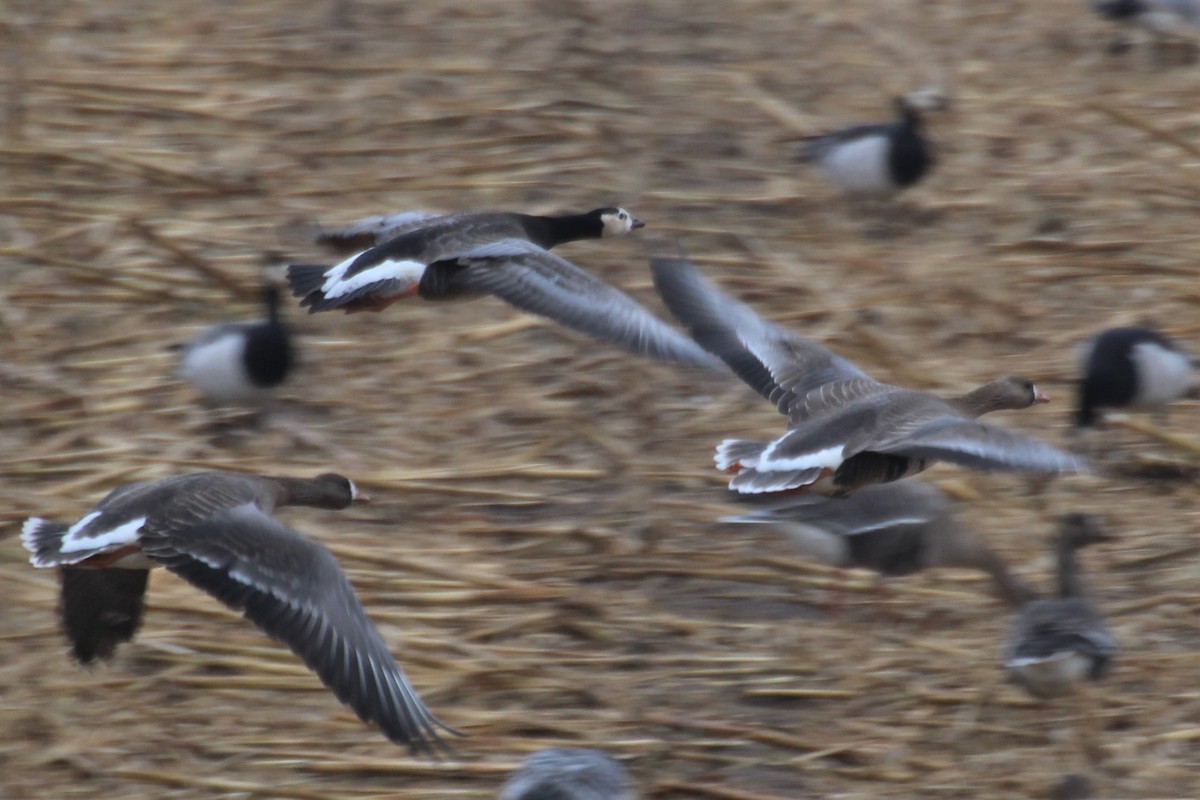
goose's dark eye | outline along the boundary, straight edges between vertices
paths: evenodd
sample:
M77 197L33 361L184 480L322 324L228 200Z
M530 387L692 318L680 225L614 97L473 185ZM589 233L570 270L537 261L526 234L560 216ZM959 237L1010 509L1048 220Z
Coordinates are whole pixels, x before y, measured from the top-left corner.
M623 211L620 211L617 218L623 221L627 219L628 217L627 213Z

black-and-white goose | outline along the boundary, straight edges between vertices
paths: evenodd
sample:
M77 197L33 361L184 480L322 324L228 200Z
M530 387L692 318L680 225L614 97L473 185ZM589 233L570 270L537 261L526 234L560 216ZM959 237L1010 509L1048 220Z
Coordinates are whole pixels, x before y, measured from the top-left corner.
M1073 513L1063 516L1055 543L1057 562L1058 597L1031 601L1021 608L1014 619L1005 647L1004 662L1009 675L1033 696L1041 698L1060 697L1074 692L1084 680L1100 680L1107 672L1118 647L1103 616L1089 597L1079 572L1076 555L1077 549L1111 539L1097 518L1088 514Z
M1192 359L1171 340L1154 330L1143 327L1120 327L1105 330L1085 343L1080 354L1082 376L1078 385L1078 407L1075 423L1080 428L1092 427L1101 421L1103 408L1159 411L1172 401L1196 393L1199 388Z
M424 705L368 616L334 556L324 546L270 517L273 509L287 505L340 509L366 497L345 477L328 473L309 479L259 476L227 472L202 472L122 486L101 500L91 512L72 524L33 517L24 523L21 539L36 567L61 567L60 613L73 653L83 664L110 657L120 643L132 639L140 623L149 568L161 566L218 599L291 648L334 694L364 721L378 725L391 740L424 753L444 746L438 728L449 731Z
M692 264L683 259L654 258L651 264L655 283L665 303L703 348L720 357L741 379L773 403L788 419L788 432L774 441L725 440L717 449L717 467L734 474L729 487L737 492L752 494L806 489L841 496L867 485L893 481L921 471L937 460L985 470L1018 470L1051 473L1082 471L1086 463L1080 458L1019 433L978 421L977 416L996 410L1025 408L1048 400L1029 379L1011 376L996 380L958 398L947 399L877 381L850 362L814 342L771 324L703 278Z
M537 216L505 212L472 212L434 216L415 215L371 218L351 228L383 231L372 236L390 236L385 241L336 265L289 265L287 274L294 294L313 312L341 309L346 311L379 310L404 297L416 295L427 300L464 299L492 294L523 310L544 316L565 326L642 354L670 361L716 366L713 358L628 295L550 251L555 246L576 240L624 235L644 225L622 208L599 208L581 215Z
M885 576L901 576L936 567L977 569L990 575L1002 599L1016 607L1033 598L1035 592L1011 573L1005 561L976 534L959 523L952 502L935 487L917 478L896 483L868 486L843 499L810 494L775 496L766 504L757 503L751 512L722 520L726 522L768 524L786 535L804 554L835 567L856 567L874 570Z
M916 183L927 174L934 164L933 150L924 134L920 112L915 103L905 98L898 98L896 104L898 118L893 122L858 125L809 138L802 148L801 161L816 165L829 180L850 196L885 196L893 194Z
M269 285L263 292L268 316L262 321L218 324L207 329L185 346L181 354L177 374L194 387L211 403L218 405L254 405L262 403L288 378L296 359L291 334L279 316L279 289Z
M636 793L626 770L615 760L598 750L578 748L546 748L538 751L529 756L520 768L511 775L500 791L498 800L635 800Z
M1178 37L1195 38L1200 32L1200 0L1093 0L1092 7L1098 14L1115 22L1136 24L1158 37Z

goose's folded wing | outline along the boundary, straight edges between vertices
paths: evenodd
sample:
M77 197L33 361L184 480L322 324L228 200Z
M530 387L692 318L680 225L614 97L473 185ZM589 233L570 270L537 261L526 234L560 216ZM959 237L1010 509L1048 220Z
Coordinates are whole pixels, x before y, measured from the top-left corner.
M1041 442L1026 435L975 420L956 418L943 418L927 424L903 437L871 448L875 451L916 458L938 460L984 470L1014 470L1053 473L1076 473L1090 471L1086 460L1053 446Z
M170 535L143 537L144 552L176 574L236 610L267 633L289 646L338 698L365 720L379 726L390 740L405 744L414 752L433 752L444 746L438 728L452 732L426 708L367 615L335 558L327 549L261 512L252 504L217 513L191 529Z
M567 327L618 345L637 353L664 360L699 365L724 371L719 361L684 334L670 326L624 292L582 270L570 262L532 243L517 239L505 239L475 248L457 260L464 267L453 279L463 287L493 294L520 309L547 317Z
M363 250L383 243L391 239L428 224L430 220L444 215L433 212L414 210L365 217L338 228L323 230L315 237L317 243L331 248L338 252L349 253Z
M777 406L781 413L790 414L807 393L830 382L838 381L874 383L868 375L852 363L813 341L790 332L759 317L752 309L721 291L701 275L694 265L684 259L654 257L650 262L655 284L666 305L685 326L700 345L723 360L742 380Z

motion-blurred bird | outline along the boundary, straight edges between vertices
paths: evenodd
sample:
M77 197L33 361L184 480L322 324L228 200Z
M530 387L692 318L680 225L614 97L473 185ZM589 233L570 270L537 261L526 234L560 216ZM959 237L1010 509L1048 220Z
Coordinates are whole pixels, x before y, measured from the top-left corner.
M1056 473L1084 471L1087 464L1080 458L1019 433L977 421L976 417L996 410L1025 408L1048 400L1030 380L1009 375L957 398L943 399L921 392L876 381L856 366L813 341L787 331L767 321L705 280L693 265L682 259L654 258L651 265L656 287L666 304L703 348L720 357L742 380L773 403L788 419L788 432L774 441L726 440L717 447L717 468L733 473L730 489L747 494L804 490L843 496L870 484L890 482L922 471L937 460L979 469Z
M268 477L228 472L202 472L122 486L101 500L89 514L72 524L33 517L25 522L21 537L35 567L60 567L61 587L59 612L74 655L83 663L111 657L118 645L133 638L140 624L149 569L160 566L205 591L293 650L336 696L366 722L377 724L390 739L424 753L444 746L438 728L452 732L426 708L368 616L334 556L324 546L272 518L273 509L291 505L340 510L366 498L348 478L328 473L309 479Z
M177 374L200 392L209 403L216 405L256 406L263 404L290 375L295 362L295 351L290 332L279 317L279 289L269 285L263 291L268 316L263 321L224 323L209 327L184 347L181 354Z
M428 300L467 299L491 293L525 311L545 316L567 327L641 354L668 360L719 368L719 363L681 333L665 323L630 296L549 251L567 242L625 235L645 225L624 209L607 207L576 215L536 216L507 212L471 212L433 216L418 212L367 219L350 227L345 234L350 240L364 233L384 241L333 266L290 264L287 273L293 292L312 313L336 309L378 311L403 298L415 295Z
M1078 407L1075 421L1078 428L1092 427L1101 422L1103 409L1122 409L1162 411L1170 402L1189 395L1195 396L1199 388L1192 359L1170 339L1154 330L1143 327L1120 327L1106 330L1086 342L1080 352L1081 377L1078 386Z
M511 775L502 788L498 800L635 800L636 794L627 772L619 763L598 750L574 748L547 748L533 753L518 770Z

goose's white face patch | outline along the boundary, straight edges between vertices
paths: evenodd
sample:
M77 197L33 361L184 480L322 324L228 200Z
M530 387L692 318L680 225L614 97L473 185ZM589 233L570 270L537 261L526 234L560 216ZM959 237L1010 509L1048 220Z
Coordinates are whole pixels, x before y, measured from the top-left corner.
M101 516L102 512L93 512L82 519L70 528L63 536L60 553L69 553L87 550L100 551L137 543L138 533L146 521L146 516L130 520L113 528L99 530L96 534L85 536L81 535L89 524Z
M615 211L601 215L601 219L603 227L601 238L622 236L626 235L636 228L644 227L644 223L632 216L626 209L619 208Z
M387 297L403 293L419 282L426 268L425 263L409 260L387 260L347 278L342 277L359 256L355 255L330 269L326 274L326 279L320 290L326 298L333 299L346 295L359 289L377 283L396 281L399 285L395 290L387 292Z
M1158 408L1186 394L1195 384L1191 362L1186 355L1151 342L1142 342L1133 347L1130 355L1138 375L1138 391L1131 405L1136 407L1152 409Z

